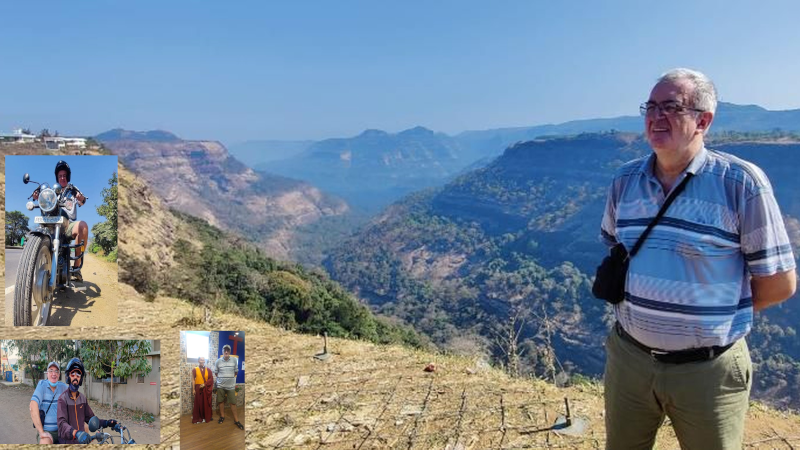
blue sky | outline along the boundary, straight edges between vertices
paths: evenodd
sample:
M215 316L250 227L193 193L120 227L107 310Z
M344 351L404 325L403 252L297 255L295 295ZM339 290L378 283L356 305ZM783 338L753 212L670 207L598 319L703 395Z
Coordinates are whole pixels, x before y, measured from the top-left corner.
M6 211L19 211L29 217L29 228L34 229L33 219L40 212L37 208L30 212L25 208L28 198L36 187L35 183L24 184L22 180L25 173L29 173L31 180L53 186L55 182L54 170L57 162L62 159L69 164L71 171L71 182L80 189L88 199L84 205L78 209L78 219L86 222L89 227L91 241L91 229L94 224L105 221L104 217L98 215L96 209L103 201L101 190L108 187L108 181L117 170L117 156L40 156L5 156L6 178Z
M115 1L57 2L32 0L5 7L0 32L0 132L22 125L37 130L45 127L71 135L92 135L117 127L136 130L167 129L186 139L215 139L227 144L253 139L317 139L354 135L369 127L395 132L418 125L453 134L465 130L556 123L575 119L637 114L637 106L647 95L654 79L667 69L682 65L702 70L715 79L723 101L782 109L800 109L800 25L800 2L785 0L762 2L740 1L474 2L295 1L291 2Z

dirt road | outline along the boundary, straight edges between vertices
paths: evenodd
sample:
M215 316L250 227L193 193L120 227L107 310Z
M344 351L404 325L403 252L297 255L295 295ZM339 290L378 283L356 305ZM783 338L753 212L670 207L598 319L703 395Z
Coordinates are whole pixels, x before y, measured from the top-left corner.
M0 429L0 444L36 444L36 432L32 425L29 410L29 405L33 391L32 387L25 385L9 387L0 385L0 404L4 405L3 425ZM124 419L118 414L113 417L119 420L130 429L131 437L139 444L160 444L160 419L156 418L155 423L149 424L135 423ZM97 416L103 419L108 419L112 418L107 406L101 405L94 401L90 400L90 405ZM119 443L118 434L114 440ZM106 432L113 434L106 428Z
M49 325L60 326L117 326L118 301L120 297L120 290L118 284L117 265L100 259L91 253L86 253L86 261L82 269L85 290L80 292L69 290L57 292L56 299L51 310ZM13 326L13 303L14 289L12 285L13 281L6 280L5 321L6 326Z

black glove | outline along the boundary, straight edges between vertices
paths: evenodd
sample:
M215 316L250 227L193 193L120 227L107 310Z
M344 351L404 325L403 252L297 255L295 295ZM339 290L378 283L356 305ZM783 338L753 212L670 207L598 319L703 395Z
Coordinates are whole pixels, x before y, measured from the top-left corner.
M105 421L106 425L104 426L110 427L115 431L120 431L116 428L118 424L118 422L117 421L113 419L110 419Z
M83 431L77 431L76 435L76 439L79 443L84 444L88 444L91 440L91 436L87 433Z

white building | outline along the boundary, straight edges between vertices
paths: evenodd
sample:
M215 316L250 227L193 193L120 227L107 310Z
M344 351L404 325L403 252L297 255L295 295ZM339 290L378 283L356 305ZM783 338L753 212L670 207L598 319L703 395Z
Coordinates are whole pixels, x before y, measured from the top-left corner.
M86 138L74 137L43 137L46 149L55 150L60 149L66 147L73 147L85 149L86 147Z
M22 129L16 129L11 133L0 133L0 142L12 142L33 143L37 137L34 134L24 133Z
M71 147L86 148L86 138L76 137L67 137L63 138L66 145L67 146Z

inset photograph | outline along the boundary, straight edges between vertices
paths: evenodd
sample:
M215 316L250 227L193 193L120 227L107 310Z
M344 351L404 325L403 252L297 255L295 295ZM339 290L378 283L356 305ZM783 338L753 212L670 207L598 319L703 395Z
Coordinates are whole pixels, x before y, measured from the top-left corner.
M5 268L5 325L12 326L112 326L117 325L117 304L119 296L117 258L117 156L42 156L5 156L6 199Z
M212 448L217 449L240 449L245 447L245 414L244 410L245 374L245 333L241 331L180 331L181 357L181 398L180 443L182 449Z
M4 405L3 425L0 429L0 444L79 444L97 443L120 444L160 444L160 340L2 340L0 344L3 378L0 382L0 404Z

